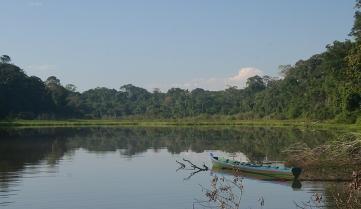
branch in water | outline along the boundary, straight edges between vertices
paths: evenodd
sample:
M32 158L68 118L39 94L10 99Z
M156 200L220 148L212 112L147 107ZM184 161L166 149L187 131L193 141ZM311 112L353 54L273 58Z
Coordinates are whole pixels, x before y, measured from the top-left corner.
M175 171L178 171L185 168L187 166L185 164L180 162L176 160L176 162L181 166Z
M188 162L194 170L197 169L202 171L206 171L210 169L204 164L203 163L203 168L199 167L191 162L192 161L183 158L183 161Z
M195 172L191 172L188 177L184 178L184 180L188 180L193 176L198 173L203 171L207 171L209 170L208 166L207 166L203 163L202 167L200 167L194 164L189 160L183 158L183 161L188 163L190 167L191 168L187 168L186 164L182 162L176 161L180 166L176 171L183 170L191 170Z

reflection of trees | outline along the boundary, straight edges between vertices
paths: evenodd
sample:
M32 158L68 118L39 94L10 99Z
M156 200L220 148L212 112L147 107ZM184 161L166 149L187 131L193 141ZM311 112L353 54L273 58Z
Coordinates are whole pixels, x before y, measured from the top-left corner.
M24 166L24 164L36 164L43 160L49 159L49 164L54 164L57 162L52 159L59 159L64 153L66 148L65 145L64 136L54 136L55 132L51 132L42 130L37 130L33 129L25 130L15 129L17 130L12 130L0 131L0 160L1 164L0 169L0 174L3 172L13 172L22 169Z
M66 151L81 148L96 152L104 152L120 150L125 155L131 156L135 154L144 152L151 148L155 150L165 148L170 152L174 154L189 150L196 152L202 152L205 150L220 150L228 152L242 152L252 159L256 159L267 155L270 159L277 160L282 159L281 151L286 147L295 142L303 142L312 147L320 144L324 142L328 139L334 137L335 133L323 131L311 131L295 129L279 128L266 128L254 127L220 128L215 129L209 128L101 128L52 128L30 129L14 129L0 130L0 163L1 161L0 171L14 171L22 169L25 163L36 164L43 160L47 160L49 164L55 164L63 155Z
M27 165L37 165L45 160L50 165L55 165L57 162L63 155L66 151L65 140L61 140L62 136L60 132L57 138L52 131L46 130L47 131L31 129L28 130L17 129L15 130L0 130L0 192L5 192L3 196L2 195L3 200L0 199L0 206L5 205L8 192L16 192L13 187L18 184L24 173L23 172Z
M102 152L115 151L120 149L124 155L132 156L132 155L143 152L151 148L155 150L165 148L171 153L175 154L184 151L191 150L195 152L202 152L205 150L220 150L228 152L243 152L251 159L255 159L266 156L273 160L278 160L282 159L281 151L291 144L297 142L303 142L312 147L321 144L327 140L334 137L335 133L324 131L313 131L285 128L267 128L253 127L219 128L215 129L211 128L103 128L52 128L30 129L14 129L0 130L0 172L21 170L25 164L36 164L43 160L47 160L49 164L55 164L63 155L66 151L81 148L96 152Z
M191 150L195 152L202 152L206 150L219 150L227 152L242 152L248 156L251 160L256 160L267 156L271 160L282 160L281 151L290 144L297 142L303 142L312 147L322 143L328 139L334 137L335 133L324 131L313 131L285 128L236 127L234 128L138 128L94 127L92 128L56 128L26 129L6 129L0 130L0 191L6 191L11 187L12 183L19 181L27 165L39 165L44 162L51 166L56 165L65 153L81 148L94 152L107 152L120 150L122 155L131 156L144 152L149 149L157 150L165 148L171 153L176 154L184 151Z
M303 142L312 147L325 142L328 138L333 138L334 133L322 131L304 131L297 129L273 128L245 127L240 128L220 129L203 128L199 129L195 128L91 128L85 129L69 139L67 143L68 147L72 149L79 148L84 148L90 151L100 152L109 151L113 151L120 149L122 154L130 156L143 152L150 148L156 149L167 148L169 152L174 154L189 150L196 152L202 152L205 150L220 150L228 152L243 152L251 159L255 160L266 156L270 159L275 160L282 160L281 151L291 144L297 142Z

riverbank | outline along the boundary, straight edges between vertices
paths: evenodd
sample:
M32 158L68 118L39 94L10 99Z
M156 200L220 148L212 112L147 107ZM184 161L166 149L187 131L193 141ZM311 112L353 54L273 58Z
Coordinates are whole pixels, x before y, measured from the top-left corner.
M303 143L297 143L292 145L287 149L283 151L287 156L287 165L293 167L299 167L303 169L303 173L301 177L302 180L322 180L320 181L329 180L352 180L352 174L356 172L359 173L361 170L361 133L347 133L349 134L344 134L324 144L312 148Z
M221 119L203 119L185 118L183 119L125 119L119 120L97 119L92 119L88 120L82 119L56 120L14 120L0 121L0 127L55 127L78 126L129 126L152 127L186 126L258 126L281 127L295 127L304 128L327 129L337 129L361 132L361 124L344 124L328 122L309 121L301 120L243 120Z

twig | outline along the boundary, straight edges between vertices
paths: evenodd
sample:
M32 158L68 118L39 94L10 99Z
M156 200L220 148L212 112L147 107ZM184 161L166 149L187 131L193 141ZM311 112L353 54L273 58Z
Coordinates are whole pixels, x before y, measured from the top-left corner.
M192 161L183 158L183 161L188 162L191 166L193 169L197 169L203 171L207 171L209 168L204 164L203 163L203 168L199 167L191 162Z
M176 172L180 170L190 170L195 172L191 172L188 177L184 178L184 180L188 180L193 176L198 173L203 171L207 171L209 170L208 166L207 166L203 163L202 167L200 167L194 164L189 160L183 158L183 161L188 163L190 168L187 168L186 164L182 162L176 161L180 166L176 171Z
M180 170L185 168L187 166L185 164L180 162L176 160L176 162L181 166L175 171L178 172Z

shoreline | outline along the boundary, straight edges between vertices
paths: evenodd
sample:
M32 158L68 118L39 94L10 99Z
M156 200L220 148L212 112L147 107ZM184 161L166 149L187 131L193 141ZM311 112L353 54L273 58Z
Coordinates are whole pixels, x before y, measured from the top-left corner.
M200 120L189 118L184 119L120 119L116 120L102 119L78 119L56 120L12 120L6 121L4 120L0 121L0 127L65 127L98 126L126 126L149 127L177 127L181 126L186 127L196 126L202 127L211 126L226 126L239 127L243 126L266 127L284 127L326 129L337 129L344 130L361 132L361 124L343 124L337 123L300 120L228 120L222 119L218 120L214 119L204 120L205 119Z

